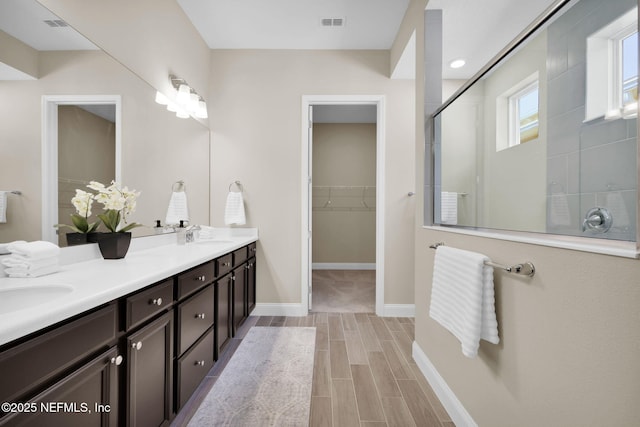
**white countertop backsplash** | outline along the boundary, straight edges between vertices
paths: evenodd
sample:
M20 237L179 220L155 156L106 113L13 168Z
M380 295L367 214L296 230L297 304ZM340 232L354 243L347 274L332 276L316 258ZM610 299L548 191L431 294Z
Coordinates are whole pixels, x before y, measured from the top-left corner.
M7 313L0 312L0 345L4 344L78 314L123 296L244 246L258 240L258 230L254 228L215 228L215 240L225 240L214 244L203 241L179 245L175 233L133 239L128 253L124 259L116 260L103 260L96 244L75 246L62 249L60 257L60 272L36 278L16 278L0 277L0 296L3 289L13 289L23 287L41 287L61 285L74 287L71 292L57 296L46 302Z

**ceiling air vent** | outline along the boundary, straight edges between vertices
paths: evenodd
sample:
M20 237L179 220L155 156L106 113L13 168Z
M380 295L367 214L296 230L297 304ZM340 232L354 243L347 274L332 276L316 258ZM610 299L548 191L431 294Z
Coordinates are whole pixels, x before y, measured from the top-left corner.
M343 27L344 25L344 18L324 18L322 19L321 20L321 25L324 27Z
M68 25L65 21L57 19L55 20L44 20L43 22L46 24L50 27L55 27L53 28L60 27L68 27Z

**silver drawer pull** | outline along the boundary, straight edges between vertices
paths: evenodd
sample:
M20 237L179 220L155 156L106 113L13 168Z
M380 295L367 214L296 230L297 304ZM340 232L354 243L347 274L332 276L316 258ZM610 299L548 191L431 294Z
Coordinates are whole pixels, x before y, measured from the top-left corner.
M140 341L136 342L133 342L132 345L132 349L139 350L142 348L142 342Z
M225 267L231 266L231 262L226 262L222 263L222 266Z
M150 301L150 304L154 305L161 306L163 301L162 298L155 298Z
M201 319L205 319L205 313L199 313L195 315L195 318Z
M201 281L203 282L206 281L206 276L204 275L196 277L195 276L194 280Z
M245 268L247 270L251 269L250 268L250 264L248 265L246 265Z
M231 280L234 281L236 280L236 278L234 274L232 277L231 275Z
M205 361L203 360L199 361L195 361L194 365L197 366L203 366L205 365Z
M117 366L121 365L123 361L123 357L120 355L117 356L112 358L111 360L111 364L115 364Z
M251 248L252 253L253 252L256 252L257 248L255 247Z

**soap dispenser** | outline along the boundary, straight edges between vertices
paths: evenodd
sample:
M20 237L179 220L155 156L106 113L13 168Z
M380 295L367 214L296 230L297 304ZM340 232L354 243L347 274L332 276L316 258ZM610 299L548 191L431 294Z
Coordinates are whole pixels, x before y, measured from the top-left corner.
M163 232L163 228L161 224L161 220L156 220L156 224L154 228L154 234L162 234Z
M179 226L177 229L177 244L180 245L185 245L186 243L186 229L184 225L184 220L180 220Z

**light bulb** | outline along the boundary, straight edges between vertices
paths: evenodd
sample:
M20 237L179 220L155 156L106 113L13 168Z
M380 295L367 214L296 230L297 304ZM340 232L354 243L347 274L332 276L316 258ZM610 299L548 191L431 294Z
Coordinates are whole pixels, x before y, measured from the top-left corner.
M455 69L463 67L466 63L467 62L463 59L458 59L451 61L449 65L450 67L451 68Z
M171 112L177 112L179 107L178 106L176 103L169 101L169 103L167 105L167 110Z
M189 101L191 93L191 88L187 85L183 83L182 85L181 83L178 89L178 93L176 97L176 101L181 104L185 104Z
M187 110L190 112L196 112L198 108L198 105L200 97L195 93L191 93L190 98L186 106Z
M176 116L179 118L188 118L190 117L189 113L182 108L179 108L177 112L176 111Z
M196 112L196 117L205 119L208 118L207 108L206 104L204 100L200 100L198 104L198 108Z
M155 98L155 102L162 105L168 105L169 101L167 97L163 94L157 90Z

